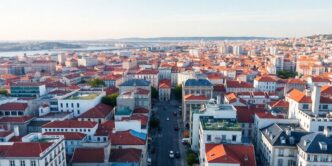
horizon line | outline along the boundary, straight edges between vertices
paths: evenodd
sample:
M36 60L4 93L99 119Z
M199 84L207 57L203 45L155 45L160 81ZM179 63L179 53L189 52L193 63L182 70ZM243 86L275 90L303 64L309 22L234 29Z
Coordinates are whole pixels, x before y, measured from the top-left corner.
M209 35L205 36L161 36L153 37L155 36L147 37L129 37L113 38L85 39L21 39L17 40L7 39L0 39L0 42L15 42L13 41L22 42L28 42L47 41L92 41L119 40L137 39L141 39L144 40L149 39L168 38L219 38L260 38L273 39L292 38L302 38L311 36L322 35L331 35L329 34L310 34L312 35L300 36L302 37L286 36L256 36L252 35L240 36L224 36L220 35L212 36Z

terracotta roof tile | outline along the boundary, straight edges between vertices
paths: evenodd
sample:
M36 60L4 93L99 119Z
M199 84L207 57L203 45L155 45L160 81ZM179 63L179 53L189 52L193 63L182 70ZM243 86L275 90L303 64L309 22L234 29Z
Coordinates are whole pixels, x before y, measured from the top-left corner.
M0 110L7 111L11 111L22 110L26 110L28 106L28 104L26 103L18 103L10 102L12 103L7 103L0 105Z
M99 104L92 108L87 111L79 116L78 118L104 118L112 112L113 108L113 107L110 106L102 103Z
M311 98L310 96L306 96L305 93L297 89L293 89L288 93L288 97L298 102L303 103L311 103Z
M145 114L149 113L149 110L148 109L139 107L140 108L135 108L133 112L133 114L141 114L141 113Z
M110 136L112 144L113 145L145 145L145 140L141 139L142 138L137 137L131 133L131 130L127 130L129 131L118 131L114 133L110 133L111 136Z
M256 166L256 161L254 151L254 147L251 145L230 144L206 144L205 146L206 154L206 158L207 162L211 163L215 163L236 164L240 164L240 166Z
M237 118L238 122L243 123L253 123L254 121L254 115L257 113L261 112L265 112L265 109L263 108L252 107L242 106L236 106Z
M113 120L108 120L110 121L107 121L101 124L99 124L97 130L95 134L97 136L108 136L112 131L115 127L115 124Z
M259 76L261 77L257 77L254 79L260 82L274 82L278 81L274 78L270 76Z
M23 116L21 117L3 117L0 119L0 123L24 123L29 121L33 119L35 117L31 116Z
M209 98L204 95L196 95L188 94L190 95L185 95L184 98L186 100L209 100L207 99Z
M104 149L102 148L76 148L73 155L72 159L72 163L103 163L105 158Z
M153 75L157 74L160 72L158 70L152 69L143 69L145 70L141 70L137 72L137 74L148 75L152 74Z
M44 142L16 142L12 144L14 145L10 145L5 153L4 155L3 153L3 157L39 157L41 153L45 151L48 147L49 147L54 143Z
M112 149L110 156L109 161L113 163L140 163L141 155L142 151L140 149L136 149L131 148L127 149Z
M164 80L160 80L159 84L159 88L163 89L167 89L171 88L171 80L167 79L162 79Z
M50 122L42 126L44 128L92 128L96 126L97 124L96 122L86 121L69 120L65 120L63 121L56 121Z

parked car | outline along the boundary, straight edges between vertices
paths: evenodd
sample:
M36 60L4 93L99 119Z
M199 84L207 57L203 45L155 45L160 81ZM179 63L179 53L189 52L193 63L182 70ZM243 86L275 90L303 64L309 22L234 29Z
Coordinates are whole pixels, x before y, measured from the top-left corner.
M167 117L166 120L169 121L169 117Z
M174 125L174 130L177 131L179 130L179 127L176 125Z
M177 151L175 153L175 158L180 158L180 153L181 152Z
M171 150L169 153L169 158L172 158L170 159L174 158L174 152Z
M185 145L189 143L189 138L183 138L182 140L182 144Z
M148 166L152 165L152 161L150 157L149 156L147 160L147 164Z

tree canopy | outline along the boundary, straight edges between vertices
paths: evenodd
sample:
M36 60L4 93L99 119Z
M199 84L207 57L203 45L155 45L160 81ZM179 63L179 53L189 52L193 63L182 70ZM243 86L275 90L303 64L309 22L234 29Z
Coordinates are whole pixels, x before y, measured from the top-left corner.
M176 99L180 101L181 101L182 97L182 87L183 86L179 85L175 87L174 94Z
M116 94L113 94L105 96L102 98L101 102L108 105L112 106L112 107L116 106L116 99L118 96L117 92Z
M159 94L158 90L154 87L151 87L151 96L153 99L157 99Z
M88 82L89 85L93 87L96 87L105 86L105 82L99 78L94 78L96 79L93 79L89 81Z
M153 118L150 119L149 124L151 128L158 128L160 123L159 119L153 117Z
M8 96L9 95L7 90L3 89L0 89L0 95Z
M298 75L296 72L284 70L279 71L277 72L277 76L284 79L293 78Z

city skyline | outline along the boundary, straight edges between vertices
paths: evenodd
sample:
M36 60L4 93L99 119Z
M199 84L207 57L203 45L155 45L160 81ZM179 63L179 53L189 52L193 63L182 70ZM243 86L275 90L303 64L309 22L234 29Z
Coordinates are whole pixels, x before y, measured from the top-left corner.
M141 0L143 1L123 0L125 1L102 0L83 2L75 0L69 1L47 1L35 0L26 2L26 1L15 0L0 2L0 16L1 24L0 40L87 40L112 39L134 37L141 37L145 38L154 37L180 37L203 36L248 36L271 37L298 37L319 34L326 34L331 33L332 21L332 1L322 0L313 2L308 0L280 1L271 0L267 1L257 0L248 2L242 0L230 1L218 1L214 0L204 1L191 1L185 0L180 2L173 0L167 2L159 0L155 1Z

